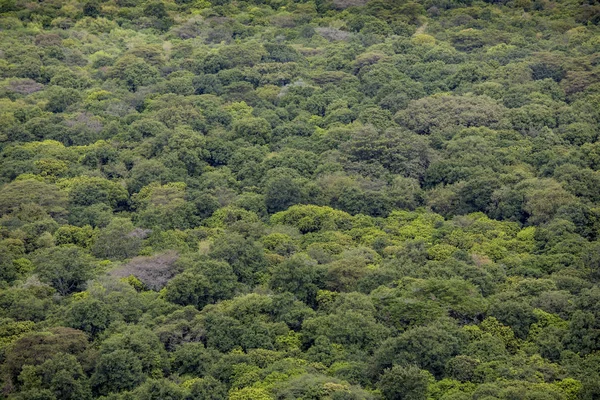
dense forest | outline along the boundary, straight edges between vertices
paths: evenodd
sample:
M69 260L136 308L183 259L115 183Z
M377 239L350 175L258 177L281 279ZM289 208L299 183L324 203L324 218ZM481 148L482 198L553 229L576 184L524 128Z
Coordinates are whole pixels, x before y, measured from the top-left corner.
M12 400L320 400L600 400L600 19L598 0L304 0L0 0L0 397Z

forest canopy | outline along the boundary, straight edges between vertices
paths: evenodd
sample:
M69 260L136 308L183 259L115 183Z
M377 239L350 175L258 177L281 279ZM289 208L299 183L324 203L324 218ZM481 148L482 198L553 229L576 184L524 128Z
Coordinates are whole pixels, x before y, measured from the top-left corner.
M591 0L48 0L0 0L0 397L12 400L247 400L595 400L600 396L600 4Z

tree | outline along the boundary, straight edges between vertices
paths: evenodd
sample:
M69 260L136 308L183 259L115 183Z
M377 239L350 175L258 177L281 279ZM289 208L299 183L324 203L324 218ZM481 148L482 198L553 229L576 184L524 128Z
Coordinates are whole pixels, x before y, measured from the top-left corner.
M273 270L271 275L270 286L278 292L289 292L295 295L297 299L311 306L316 305L316 300L317 292L322 284L324 272L317 264L314 260L302 255L294 255L289 259L277 265Z
M411 102L406 109L398 112L395 117L396 122L420 134L428 134L437 129L446 129L459 126L465 127L480 126L493 127L503 116L505 112L504 108L487 96L462 97L452 96L439 96L425 98Z
M82 291L85 287L86 281L90 279L94 276L94 263L92 257L87 254L80 248L72 245L66 245L47 249L43 249L37 252L34 261L37 272L42 280L46 282L56 289L62 295L67 295L73 292Z
M204 376L215 360L214 353L206 349L202 343L194 342L184 343L175 350L173 354L172 368L181 375L188 374L196 376Z
M90 298L84 298L84 299L74 302L69 309L66 317L69 326L83 331L88 333L94 337L106 329L115 318L114 310L106 304L96 299Z
M173 278L166 286L165 299L174 303L182 305L192 305L201 309L207 304L212 304L225 299L232 297L235 291L238 286L236 277L231 266L224 262L208 260L200 263Z
M265 315L261 312L255 313L249 311L240 316L243 320L226 315L214 309L210 309L205 314L203 321L205 329L205 338L208 348L213 348L223 352L229 352L236 348L241 348L246 351L253 349L274 349L275 339L278 336L287 334L288 330L287 326L282 323L270 323L260 321L265 319ZM252 299L245 298L250 301L248 308L253 308Z
M288 45L282 44L265 44L264 47L268 54L262 58L267 61L282 63L300 61L302 57L295 49Z
M535 224L539 224L547 222L552 219L560 207L570 205L575 203L575 198L553 179L529 179L522 182L516 187L524 192L524 202L522 206L523 210L529 215L528 222Z
M190 392L189 396L190 400L220 400L225 399L227 395L225 386L221 382L210 376L207 376L201 379L194 380L190 388Z
M348 154L351 161L365 161L370 163L377 162L394 174L398 174L415 179L423 179L433 154L428 145L427 140L410 132L392 128L380 132L371 126L366 126L356 132L349 141L341 145L344 152Z
M91 383L95 392L101 395L123 391L132 389L141 383L145 377L143 371L142 364L135 353L129 350L115 350L115 351L103 354L99 358L94 373L91 377Z
M560 65L553 63L541 61L530 65L533 80L551 79L557 82L559 82L565 77L566 73L565 69Z
M427 400L428 385L433 380L433 376L428 372L417 367L413 366L409 366L405 367L397 365L389 369L385 370L377 384L378 389L382 392L385 398L391 400Z
M135 164L131 169L127 186L130 193L135 193L140 191L144 187L154 182L159 182L164 183L168 179L164 179L173 171L168 171L164 164L156 159L152 159L150 160L141 160L135 163Z
M391 398L441 400L600 400L600 26L600 0L298 0L86 0L60 1L0 0L0 362L1 398L16 400L252 399L367 400Z
M111 69L110 75L122 82L127 89L134 92L140 87L156 82L159 75L158 71L155 67L148 64L141 58L130 55L126 55L117 60L117 61Z
M49 390L57 400L75 400L80 399L85 400L93 398L89 384L88 379L76 357L70 354L58 353L52 358L46 361L39 366L35 367L28 366L24 368L19 377L25 387L31 391L34 386L38 390Z
M174 251L167 251L167 252L148 257L136 257L131 260L121 268L112 271L111 275L121 278L126 278L132 276L136 278L148 289L158 291L164 288L168 283L177 273L181 272L181 268L177 266L178 254Z
M61 327L56 327L44 332L33 332L25 334L13 342L5 351L5 359L1 369L8 379L6 389L11 392L17 383L17 378L25 366L39 366L55 357L57 362L65 358L65 353L81 358L82 355L89 345L87 336L82 332L74 329ZM61 353L60 357L56 356Z
M154 28L160 30L165 31L173 24L173 20L169 16L166 9L165 4L161 1L155 1L151 2L148 2L144 8L144 14L155 18Z
M266 261L262 247L250 239L246 239L237 233L231 233L225 236L221 236L215 240L210 249L209 257L226 261L233 269L233 271L241 283L250 284L258 280L258 274L264 271L266 266Z
M504 324L510 326L518 337L523 338L527 336L530 326L536 319L533 308L524 301L502 299L504 300L496 300L491 302L489 314L497 319Z
M46 106L48 111L55 113L62 113L71 105L78 102L80 94L77 90L70 88L63 88L58 86L54 86L47 90L48 102Z
M156 334L152 331L140 325L120 325L117 332L113 334L102 342L100 349L100 353L102 357L106 356L116 351L124 350L126 353L120 353L123 359L128 354L139 361L144 376L161 376L168 371L169 364L166 351ZM126 365L133 365L136 369L137 361L127 361ZM135 374L130 376L140 378L139 374ZM109 386L111 378L107 378ZM131 378L130 383L136 379ZM107 364L107 368L110 368L110 364ZM105 360L109 362L109 357Z
M242 138L253 144L263 145L269 142L272 134L272 129L270 124L263 118L247 117L241 119L234 123L233 129L237 137Z
M586 268L588 268L590 277L595 281L600 280L600 242L593 242L584 253L582 257L583 259L582 261Z
M38 282L34 282L28 287L12 287L0 293L0 302L3 311L2 316L13 318L19 321L28 321L39 322L45 320L55 305L52 299L56 292L51 286Z
M413 364L428 371L437 377L442 377L444 373L446 364L450 359L458 354L463 345L463 340L457 330L450 325L445 327L434 323L427 326L422 326L407 330L399 336L388 339L378 348L374 355L374 372L379 373L396 364L406 366Z
M315 232L322 230L343 230L350 229L352 225L352 218L349 214L342 211L336 210L330 207L323 207L312 205L295 205L284 211L274 214L271 218L271 224L284 224L297 227L302 233Z
M94 0L90 0L90 1L85 2L83 6L83 14L87 16L94 17L95 17L99 16L100 12L100 4L99 2Z
M258 43L244 43L243 45L235 44L223 47L219 50L219 54L229 61L234 66L249 66L251 67L260 62L262 57L266 55L266 53L262 46Z
M287 381L281 383L276 389L275 398L288 400L311 397L328 398L339 400L347 399L370 400L374 398L372 394L366 391L338 379L314 373L305 373Z
M54 185L44 183L34 179L28 179L11 182L0 189L0 214L6 214L20 208L25 204L31 203L39 205L52 215L59 215L64 213L67 198L65 193L57 189Z
M92 248L92 253L98 257L112 259L125 259L137 255L143 238L149 233L143 230L136 230L130 219L122 218L114 218L105 228L101 230Z
M357 352L364 351L368 352L373 351L376 346L389 335L389 330L382 325L376 322L372 314L362 312L354 310L342 310L329 314L322 315L307 319L303 322L302 331L306 340L313 344L320 337L327 337L332 343L341 345L350 350Z
M270 179L266 184L265 201L268 213L273 213L285 210L291 206L300 203L302 199L302 192L300 184L290 176L283 176Z
M128 199L128 194L124 186L116 182L97 177L80 177L62 182L60 186L66 189L69 195L70 203L75 206L88 206L99 203L105 203L114 209L123 208L127 205Z
M152 379L146 381L133 392L133 395L140 399L155 400L183 400L187 398L184 390L175 383L165 379L160 380Z

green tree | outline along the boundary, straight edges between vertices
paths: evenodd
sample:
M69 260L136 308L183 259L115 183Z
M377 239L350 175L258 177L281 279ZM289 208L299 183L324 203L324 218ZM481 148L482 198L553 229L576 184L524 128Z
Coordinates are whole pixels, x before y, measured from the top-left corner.
M221 400L226 398L226 390L225 386L221 382L210 376L207 376L201 379L196 380L191 384L189 398L192 400Z
M182 375L187 374L195 376L204 376L210 369L215 360L214 353L206 349L202 343L193 342L189 343L184 343L173 352L172 369Z
M326 315L322 315L307 319L303 322L302 330L306 339L314 343L316 339L322 336L328 338L331 342L345 347L351 350L360 352L362 350L369 352L378 344L389 335L388 329L382 325L376 322L373 316L356 310L345 310Z
M165 379L159 380L152 379L146 381L133 392L133 396L140 399L155 400L182 400L186 399L186 394L184 390L175 383Z
M115 314L113 309L99 300L87 297L83 299L76 301L72 304L67 312L66 318L69 326L83 331L88 333L94 337L106 329L115 318Z
M64 187L69 194L70 203L75 206L88 206L99 203L104 203L110 206L114 209L123 208L127 205L128 197L127 191L123 186L116 182L97 177L79 177L68 181L63 182L60 186Z
M54 86L49 88L47 92L48 100L46 107L48 111L55 113L62 113L71 105L78 102L80 94L77 90L69 88L63 88L58 86Z
M52 358L46 361L38 367L25 367L19 377L25 387L31 391L33 386L43 390L45 389L49 390L57 400L61 400L92 399L92 394L88 379L76 357L70 354L58 353Z
M201 309L206 305L215 303L221 300L227 299L233 296L238 285L237 278L231 266L224 262L210 260L203 261L199 264L174 277L166 286L165 299L174 303L182 305L192 305Z
M263 118L247 117L234 122L233 129L237 137L242 138L253 144L263 145L269 142L272 134L272 129L270 124Z
M435 324L427 326L416 327L406 331L397 337L391 338L382 343L374 355L374 370L378 373L396 364L406 366L413 364L428 371L437 377L442 377L444 373L446 364L450 359L459 353L464 344L463 339L457 329L450 325L446 326Z
M153 1L146 4L144 8L144 14L153 17L156 21L153 25L153 27L161 31L165 31L173 24L173 20L169 16L167 12L165 4L161 1Z
M147 233L141 230L136 230L131 220L124 218L114 218L106 227L100 231L97 238L92 247L92 252L96 257L112 259L124 259L132 257L138 254L142 240Z
M413 130L418 133L428 134L437 129L446 129L458 126L468 127L477 126L484 126L493 127L503 116L505 112L504 108L487 96L474 97L438 96L425 98L411 102L406 110L401 111L395 116L396 122Z
M78 247L70 245L71 246L61 246L47 249L43 249L37 252L34 259L36 270L41 279L49 284L57 290L60 294L64 295L83 290L87 280L91 279L94 275L94 262L93 258Z
M100 13L100 6L99 2L92 0L91 0L84 3L83 8L83 14L86 16L94 17L98 17Z
M375 129L371 126L366 126L355 133L349 141L343 144L342 149L348 154L351 161L365 161L370 163L377 162L394 174L400 174L406 177L423 179L433 154L428 145L427 140L410 132L392 128L382 132Z
M135 353L129 350L116 350L112 352L103 354L99 358L96 366L95 371L91 377L91 383L94 390L97 394L103 395L132 389L141 383L145 377L142 368L142 364Z
M122 82L125 87L132 92L137 90L139 87L151 84L157 81L159 73L155 67L148 64L141 58L130 55L126 55L118 59L117 61L111 69L110 75Z
M270 282L270 286L278 292L289 292L295 295L297 299L311 306L315 306L317 293L320 288L323 284L324 273L323 269L319 268L314 260L302 255L294 255L289 259L277 265L272 272Z
M300 203L302 200L302 189L300 184L290 176L282 176L269 179L266 184L265 197L265 202L268 213L272 213L282 211L293 205Z
M260 273L265 271L267 262L265 258L264 251L260 245L249 238L247 239L236 233L231 233L218 237L211 246L209 256L215 259L227 261L232 268L239 281L246 284L251 284L257 281Z
M28 179L15 181L3 186L0 191L0 214L6 214L20 208L25 204L31 203L39 205L52 215L59 215L64 213L67 198L65 193L57 189L54 185L44 183L34 179Z
M168 371L169 365L166 351L156 334L147 328L140 325L122 325L116 328L120 330L103 341L100 350L101 357L116 351L126 350L126 354L133 354L133 357L139 360L142 371L145 375L156 376L161 376ZM127 362L136 365L137 363L133 361Z
M428 372L417 367L413 366L409 366L405 367L397 365L389 369L385 370L382 375L377 384L378 389L381 391L386 399L395 400L424 400L428 398L428 385L433 380L433 376Z
M54 327L47 331L27 333L11 343L9 347L5 350L5 359L2 366L2 370L8 380L6 383L8 391L12 391L18 382L17 379L25 366L39 366L56 356L55 361L50 364L55 365L55 363L65 358L64 353L76 356L81 360L83 355L89 344L87 336L82 332L74 329L61 327ZM59 358L57 354L63 354Z

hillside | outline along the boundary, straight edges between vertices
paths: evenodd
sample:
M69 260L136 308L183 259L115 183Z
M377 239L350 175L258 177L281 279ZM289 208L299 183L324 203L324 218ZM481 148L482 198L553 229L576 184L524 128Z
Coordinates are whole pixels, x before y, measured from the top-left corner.
M600 5L596 0L535 1L405 0L83 0L0 0L0 397L12 400L595 400L600 399L600 31Z

